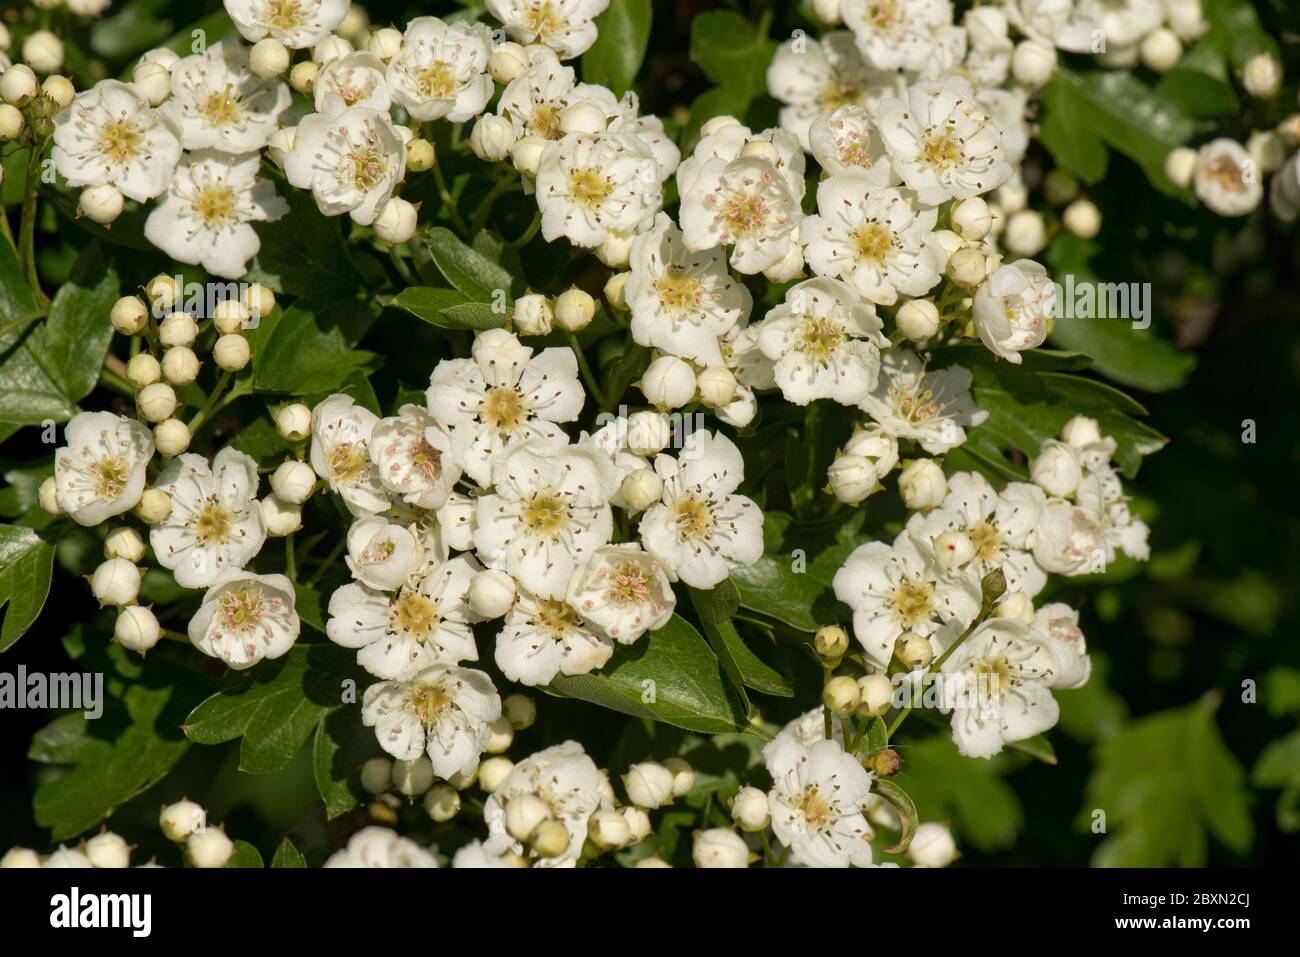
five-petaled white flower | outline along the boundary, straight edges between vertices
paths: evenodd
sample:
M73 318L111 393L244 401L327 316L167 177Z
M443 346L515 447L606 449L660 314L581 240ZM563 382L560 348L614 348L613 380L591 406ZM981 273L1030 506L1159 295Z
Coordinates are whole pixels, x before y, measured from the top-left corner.
M433 855L410 839L401 836L386 827L370 826L355 833L348 841L346 847L332 854L323 866L329 868L435 868L439 865Z
M565 236L576 245L593 248L604 242L610 233L632 234L650 224L662 205L661 173L652 151L644 141L632 133L572 133L546 146L536 177L536 198L542 215L541 230L547 242Z
M250 73L248 49L234 39L213 44L205 51L181 59L172 66L171 96L160 109L172 118L180 130L182 145L189 150L209 148L228 153L241 154L261 150L279 126L279 120L291 101L290 88L280 80L262 80Z
M406 161L406 146L386 112L355 105L333 115L314 112L297 125L293 148L284 157L284 172L290 184L298 188L311 190L321 211L327 215L349 214L360 225L370 225L388 201L396 185L403 180Z
M523 44L543 44L555 51L561 59L571 59L585 52L596 41L597 29L593 21L607 8L609 0L486 0L487 10L502 23L511 38Z
M380 419L373 429L369 443L369 452L379 480L388 491L400 496L410 505L426 509L439 509L446 503L462 473L459 453L454 450L452 433L422 406L407 404L400 407L398 415Z
M237 670L248 669L264 659L275 659L287 653L299 635L300 623L293 584L286 576L277 574L264 575L229 568L213 581L188 627L188 634L192 643L207 655L221 659L230 667Z
M515 602L507 613L502 627L495 640L495 662L508 679L532 686L548 684L557 674L572 675L586 674L604 665L613 653L613 642L578 616L574 609L562 600L539 598L522 589Z
M354 578L363 584L380 591L390 591L401 587L412 573L425 562L425 557L415 528L379 516L356 519L350 527L346 537L347 553L345 560Z
M836 741L823 739L807 746L788 738L763 754L774 785L768 795L771 811L771 825L779 841L791 849L794 861L807 867L830 867L867 866L872 863L871 840L873 833L864 813L870 802L871 774Z
M159 563L172 571L177 583L186 588L204 588L214 584L225 571L242 569L261 549L267 534L263 513L257 499L258 481L257 462L233 447L225 447L210 461L194 453L181 453L160 473L155 486L171 496L170 514L150 530L150 541Z
M224 6L239 33L248 41L253 42L270 37L293 49L311 47L328 36L342 21L350 6L350 0L224 0Z
M847 105L871 106L890 91L898 75L872 69L863 59L851 34L846 31L835 31L814 42L803 36L784 42L777 49L767 70L766 78L769 94L784 104L780 112L780 126L796 136L805 150L810 149L809 128L817 118Z
M134 507L140 499L146 482L146 468L154 453L155 447L153 435L146 425L136 420L108 412L80 412L65 425L64 437L67 444L56 451L53 466L58 507L81 525L93 526Z
M1044 267L1034 261L1021 259L1002 266L992 273L975 294L973 308L974 322L981 339L989 350L1015 364L1023 362L1018 352L1040 346L1046 338L1049 322L1056 308L1056 289Z
M965 49L966 32L953 24L953 10L951 0L842 0L841 13L845 23L853 32L859 49L868 63L880 70L905 70L915 72L947 69L961 59Z
M312 85L313 100L317 113L333 116L352 106L387 112L392 104L393 97L386 79L386 66L374 53L357 51L327 62L321 67Z
M498 101L498 114L509 119L518 137L530 135L556 141L563 135L560 129L560 113L568 104L576 84L575 72L572 67L562 65L554 52L547 47L535 45L526 48L530 66L507 84Z
M972 375L968 369L956 365L930 371L921 359L914 351L894 348L883 357L878 385L861 401L860 406L890 434L899 439L913 439L932 455L941 454L963 443L966 438L965 427L978 425L988 418L987 411L976 409L971 396Z
M378 417L345 394L333 394L317 405L312 412L312 437L309 460L317 475L326 480L332 490L339 493L350 511L357 516L373 515L387 510L391 502L380 480L378 467L372 462L369 445Z
M897 180L885 150L883 141L865 108L853 105L844 105L832 112L820 114L811 124L808 135L810 150L821 167L831 176L853 170L865 174L872 189L895 184Z
M444 118L453 123L465 122L481 113L493 94L493 81L486 71L492 43L491 33L485 25L460 22L448 24L436 17L427 16L414 19L407 25L402 46L388 64L387 81L395 101L406 109L411 117L422 122Z
M569 585L567 601L585 621L614 640L624 644L632 643L643 634L661 627L672 617L675 601L670 580L661 562L634 544L619 544L598 548L575 573Z

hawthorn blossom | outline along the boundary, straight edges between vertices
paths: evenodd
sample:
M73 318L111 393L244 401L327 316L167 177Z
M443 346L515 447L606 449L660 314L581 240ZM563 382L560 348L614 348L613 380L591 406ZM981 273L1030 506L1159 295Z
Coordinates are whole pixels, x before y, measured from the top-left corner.
M1263 198L1263 189L1258 165L1240 144L1228 138L1218 138L1202 146L1198 153L1193 179L1193 188L1198 199L1217 214L1225 216L1240 216L1248 214L1259 206Z
M106 412L78 412L64 427L65 446L56 450L54 458L54 477L58 507L80 525L93 526L134 507L139 501L146 483L146 468L155 451L153 434L147 426L135 419Z
M479 115L491 99L494 89L487 67L492 45L491 31L485 25L465 22L447 23L437 17L421 16L407 23L402 46L387 66L387 82L394 100L408 111L411 117L422 122L444 118L453 123L464 122Z
M609 0L486 0L486 6L489 13L502 23L511 39L525 45L537 43L543 44L556 52L560 59L568 60L578 56L587 50L597 39L597 29L593 21L607 8Z
M866 175L868 185L873 189L894 184L898 181L891 166L881 138L867 110L859 106L845 104L832 112L819 114L810 125L808 136L810 150L821 167L830 176L851 171L859 171Z
M818 117L846 106L872 106L890 89L891 75L869 67L856 47L853 35L846 31L833 31L816 40L801 36L778 45L766 72L767 89L772 96L784 104L780 112L781 127L795 135L804 149L809 151L809 128Z
M387 113L394 98L386 79L386 66L374 53L357 51L327 62L321 67L312 84L313 103L318 113L334 116L351 107L361 107Z
M1015 364L1022 363L1021 351L1038 347L1046 338L1049 322L1056 309L1056 289L1044 267L1033 261L1021 259L1000 267L981 285L974 298L973 311L975 325L982 341L989 350Z
M951 0L842 0L841 12L845 25L852 30L859 49L867 62L879 70L946 70L962 57L966 32L953 25L953 10Z
M333 115L311 113L297 125L293 148L285 154L283 166L286 178L294 187L311 190L322 213L331 216L348 213L357 224L370 225L392 195L394 188L404 177L407 147L386 112L355 105Z
M407 526L389 521L382 517L367 517L353 522L346 536L347 554L344 560L356 581L383 592L400 588L424 560L423 551L413 531Z
M224 0L224 6L239 33L251 43L269 36L292 49L311 47L331 34L342 21L350 6L350 0Z
M527 51L531 66L507 84L498 101L498 114L510 120L517 136L533 135L550 140L557 140L563 135L560 130L560 112L568 105L570 96L575 88L576 78L573 68L562 65L554 52L545 46L528 46Z
M189 150L209 148L227 153L244 154L261 150L279 126L281 116L291 103L290 88L282 80L261 80L250 72L248 49L237 41L229 40L210 45L205 51L182 58L171 69L171 96L160 109L179 126L182 145Z
M928 371L923 360L914 351L896 348L888 352L883 359L878 384L859 405L890 434L899 439L914 439L931 455L941 454L963 443L966 438L965 428L981 424L989 414L975 407L970 393L972 376L969 370L956 365Z
M189 623L188 634L191 641L203 654L222 659L231 669L240 670L250 668L264 659L274 659L286 654L296 641L300 631L300 618L295 608L296 598L293 584L286 576L277 574L263 575L231 568L220 574L209 587L198 610Z
M676 601L669 578L662 564L634 543L599 547L577 570L569 583L567 602L587 623L612 639L629 645L645 633L662 627L672 616Z
M329 868L436 868L439 864L434 856L414 842L387 828L370 825L353 834L344 848L332 854L323 866Z
M1078 0L1016 0L1005 5L1004 10L1012 25L1030 39L1071 52L1080 53L1094 52L1095 37L1104 36L1099 24L1081 9Z
M680 215L684 241L688 249L702 251L718 246L733 246L730 259L731 265L744 274L761 272L784 259L795 239L801 213L798 201L769 159L746 157L728 162L720 157L703 164L690 190L682 194Z
M611 233L634 234L653 221L662 204L661 175L652 151L639 137L626 133L580 134L567 134L548 146L542 157L536 179L536 196L542 216L541 231L548 243L564 235L577 246L598 247Z
M768 794L772 828L781 843L790 848L795 862L808 867L830 867L867 866L872 863L872 830L863 813L869 804L872 775L836 741L821 740L806 746L787 739L763 755L774 785Z
M612 639L584 622L569 604L562 600L539 598L521 589L515 602L507 613L502 627L495 640L495 662L508 679L532 686L549 684L557 674L572 675L586 674L603 666L614 652Z
M373 431L379 420L376 415L345 394L333 394L317 405L312 411L312 437L309 460L316 473L329 484L330 489L340 494L352 515L362 517L386 511L391 503L379 477L379 470L371 460L370 443Z
M399 409L399 414L381 419L374 425L369 442L369 453L378 478L384 488L413 506L426 509L438 509L446 503L462 473L462 469L451 432L422 406L407 403Z

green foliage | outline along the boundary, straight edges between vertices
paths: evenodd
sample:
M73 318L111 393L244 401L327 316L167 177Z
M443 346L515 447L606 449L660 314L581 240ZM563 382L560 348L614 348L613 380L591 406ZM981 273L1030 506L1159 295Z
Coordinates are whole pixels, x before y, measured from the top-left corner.
M652 18L652 0L611 0L609 6L595 21L598 32L596 41L582 57L583 81L607 86L619 97L631 87L645 55L650 33Z
M3 622L0 626L0 651L5 651L27 631L40 615L51 585L54 548L41 534L29 528L0 524L0 610L3 614Z

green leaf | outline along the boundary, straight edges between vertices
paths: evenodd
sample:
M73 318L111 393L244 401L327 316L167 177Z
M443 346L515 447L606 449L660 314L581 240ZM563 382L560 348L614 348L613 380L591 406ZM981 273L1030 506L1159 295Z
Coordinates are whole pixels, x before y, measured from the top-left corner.
M265 867L263 859L257 848L248 842L241 840L234 840L234 852L226 868L245 869L251 868L260 869Z
M294 581L295 601L295 608L303 622L325 635L325 622L322 610L322 597L319 592L309 586Z
M916 807L909 795L892 780L878 776L873 780L873 789L898 811L902 825L901 836L895 845L886 849L886 853L899 854L904 853L910 844L919 823Z
M376 747L374 733L364 726L357 714L344 710L338 710L326 716L317 727L313 745L313 773L318 792L325 806L327 818L332 819L350 811L366 798L360 786L358 771L362 763L374 754Z
M354 655L346 649L331 645L297 645L281 658L265 662L230 679L225 688L207 699L191 712L183 729L190 740L202 744L218 744L241 737L240 769L252 773L265 773L285 768L325 715L341 706L345 681L356 679Z
M0 652L7 650L31 627L38 617L45 603L51 584L54 546L32 529L8 525L0 525L0 611L3 615L3 621L0 625Z
M265 343L254 357L254 384L258 391L303 395L333 391L343 385L356 370L373 359L375 354L351 347L346 330L364 322L365 308L355 300L341 300L328 296L313 296L296 301L271 327L268 334L259 328L258 332L265 334Z
M726 85L744 93L749 99L767 93L766 72L776 48L776 43L759 34L755 26L737 12L724 10L710 10L695 15L691 22L690 57L713 83Z
M1003 779L999 771L1003 759L996 758L989 761L971 760L960 755L945 733L913 742L900 750L904 757L904 765L897 779L914 801L922 820L953 820L961 837L959 841L984 852L1011 846L1024 823L1024 814L1015 792Z
M496 290L503 290L507 297L511 296L514 280L509 271L464 243L451 231L443 227L434 227L424 235L426 245L437 267L449 283L471 300L482 303L493 302Z
M274 869L293 868L307 868L306 859L286 836L281 842L273 856L270 867Z
M834 543L810 563L807 558L808 536L804 536L798 549L788 547L784 540L785 531L792 525L790 515L770 510L764 517L765 555L753 565L733 567L730 580L736 585L740 606L775 619L799 631L814 633L822 624L836 623L842 611L830 586L834 574L852 548L853 542Z
M651 0L611 0L609 7L594 21L598 31L597 39L582 57L582 74L585 82L608 86L617 96L621 96L631 87L644 58L650 33L652 14Z
M1270 715L1278 717L1288 714L1300 713L1300 671L1289 667L1280 666L1272 669L1266 676L1264 694L1266 705Z
M1096 184L1104 178L1108 165L1109 154L1105 143L1095 133L1089 123L1087 114L1074 109L1069 90L1062 84L1052 81L1041 90L1042 118L1040 129L1040 140L1052 155L1058 165L1076 173L1087 183Z
M1176 67L1163 76L1155 87L1155 94L1179 107L1190 116L1206 118L1232 113L1238 109L1238 98L1230 80L1226 56L1217 37L1211 35L1204 37L1185 53Z
M1042 762L1051 765L1056 765L1058 761L1053 747L1045 735L1039 734L1030 738L1008 743L1008 747L1029 755Z
M698 135L701 126L710 119L723 115L743 116L747 111L752 98L747 90L733 85L719 85L703 92L692 101L689 114L689 120L682 136L682 143L691 144Z
M547 688L563 696L584 700L630 716L649 718L689 730L710 734L734 731L745 727L744 713L725 685L718 660L705 640L687 621L675 615L665 626L642 639L633 647L619 646L610 662L599 672L576 676L557 676Z
M437 328L480 331L493 328L505 328L508 324L510 315L506 312L497 312L490 303L468 301L464 294L455 290L432 287L409 287L391 299L388 305L405 310Z
M278 293L288 293L298 296L345 296L357 285L357 276L348 254L340 228L341 217L327 217L319 211L310 192L284 187L278 191L291 207L286 215L274 223L256 223L255 228L261 241L260 248L250 267L246 280L264 284Z
M1203 0L1204 13L1211 27L1208 37L1221 49L1236 69L1241 70L1251 57L1258 53L1267 53L1276 58L1281 57L1277 41L1262 25L1254 3L1249 0Z

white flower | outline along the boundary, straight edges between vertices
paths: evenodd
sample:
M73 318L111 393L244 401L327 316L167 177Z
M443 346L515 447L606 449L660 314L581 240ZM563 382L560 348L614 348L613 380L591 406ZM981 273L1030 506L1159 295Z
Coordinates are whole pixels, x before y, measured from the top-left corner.
M523 44L543 44L555 51L561 59L571 59L585 52L596 40L598 30L593 22L607 7L609 0L486 0L487 10L502 23L511 38Z
M630 644L646 632L660 628L671 618L676 602L669 578L661 564L635 544L621 544L598 548L575 573L569 585L567 600L583 619L599 631L620 643Z
M452 857L452 868L489 869L487 868L512 868L524 866L512 853L490 853L479 839L474 839L459 848Z
M328 868L437 868L437 860L429 852L412 841L387 828L370 826L357 832L350 838L346 847L334 853L323 865Z
M977 614L981 604L980 583L970 571L940 572L905 531L890 545L876 540L857 547L834 576L833 585L836 596L854 611L854 632L872 666L883 670L888 666L898 637L908 630L924 638L933 636L944 624L955 623L964 628Z
M979 473L957 472L948 479L949 491L940 506L918 521L909 522L908 529L921 551L932 556L934 540L945 533L958 533L969 538L974 554L968 567L979 578L1000 568L1006 577L1008 591L1021 591L1031 598L1046 585L1046 575L1030 555L1034 535L1047 500L1038 487L1021 482L1010 482L1000 493Z
M293 148L285 155L283 166L286 177L293 187L312 190L320 211L331 216L347 213L360 225L370 225L391 197L394 187L403 179L407 147L386 113L360 106L348 108L335 115L316 113L307 116L297 125Z
M58 507L81 525L93 526L134 507L142 495L146 480L146 468L155 451L152 431L137 420L107 412L80 412L65 425L64 436L67 444L55 451L54 478Z
M608 542L612 531L612 514L608 499L613 492L612 467L604 453L589 447L557 447L544 441L530 441L498 456L491 470L495 492L477 498L474 545L483 564L507 571L530 591L542 598L563 599L575 569L594 549Z
M700 251L719 246L733 246L730 263L739 271L751 274L760 272L785 259L796 239L801 212L798 197L791 189L785 175L766 157L744 156L729 160L722 156L712 156L696 166L684 161L677 174L681 200L680 217L684 241L688 249Z
M763 755L774 785L768 795L772 827L779 841L791 849L793 861L808 867L833 867L866 866L872 863L871 839L873 832L863 813L869 803L872 777L857 759L846 753L838 742L822 740L806 746L787 739Z
M220 450L210 464L203 456L191 453L179 454L159 476L155 485L171 497L171 509L166 518L151 528L150 539L156 558L163 567L171 569L178 584L186 588L204 588L217 582L222 573L243 568L260 550L267 534L263 514L257 498L258 482L257 462L230 446Z
M920 867L947 867L957 856L956 846L950 830L945 825L935 822L926 822L919 825L908 848L907 852L914 865Z
M662 181L673 176L680 162L680 150L664 129L662 119L653 115L639 115L639 99L634 91L628 90L617 103L609 117L607 131L611 133L632 133L648 146L657 163Z
M172 67L171 96L160 109L179 126L182 145L189 150L209 148L228 153L242 154L261 150L279 126L280 117L288 107L292 97L288 85L278 80L260 80L250 72L248 49L236 40L218 42L202 52L181 59Z
M564 235L578 246L597 247L612 233L635 233L651 223L662 205L661 173L650 147L636 135L626 133L582 134L574 132L547 146L536 177L536 196L542 215L541 232L548 242Z
M375 424L369 440L369 454L377 472L377 477L385 488L411 505L427 509L439 509L446 503L462 473L458 451L454 450L452 434L420 405L406 404L401 407L398 415L381 419Z
M1009 21L1030 39L1076 53L1092 52L1094 36L1103 36L1099 24L1079 9L1081 5L1074 0L1015 0L1004 7Z
M355 520L347 533L347 565L356 580L374 589L388 591L399 588L423 561L422 551L414 532L406 526L391 522L381 516Z
M524 852L523 845L511 838L506 828L506 806L513 800L529 794L539 797L548 808L552 817L564 825L570 837L567 849L560 855L539 860L538 867L571 867L579 859L588 831L588 821L594 812L614 806L614 795L605 772L600 770L577 742L566 741L533 754L517 763L506 778L487 799L484 805L484 818L490 834L483 848L490 853L499 854L509 851L519 854Z
M498 103L498 113L510 120L518 138L530 135L552 140L561 138L559 113L567 106L576 83L575 73L572 67L562 65L554 52L547 47L534 45L526 48L531 66L505 86Z
M337 644L358 650L357 662L370 673L382 678L395 678L413 670L479 659L471 624L479 619L466 604L466 594L479 566L469 557L459 556L443 563L430 562L391 595L358 583L346 584L334 592L328 604L327 636Z
M330 61L321 67L312 84L313 101L317 112L333 116L348 108L357 106L384 112L389 111L393 98L386 79L385 64L374 53L357 51Z
M271 181L257 177L261 161L258 153L235 156L208 149L190 153L177 168L169 189L151 211L145 225L145 236L151 243L177 261L201 266L214 275L233 280L245 275L248 260L260 250L260 239L251 223L276 221L289 211L287 203L277 195Z
M832 112L820 114L811 124L808 135L810 149L819 164L831 176L851 170L858 170L866 174L870 185L874 188L895 184L897 180L885 151L884 144L867 110L861 106L845 105Z
M992 619L979 626L945 661L940 671L949 678L945 685L945 703L952 711L951 725L953 740L960 753L968 757L990 757L1002 750L1004 743L1020 741L1049 730L1058 722L1059 708L1050 690L1061 686L1063 677L1075 677L1074 662L1062 663L1053 642L1023 622L1009 619Z
M1057 602L1045 605L1037 610L1032 625L1035 630L1049 639L1061 666L1061 673L1058 677L1056 687L1066 689L1079 687L1086 683L1091 673L1091 661L1087 653L1086 640L1079 626L1079 612L1066 604Z
M287 653L299 636L300 620L295 608L294 584L286 577L278 574L262 575L231 568L219 575L205 594L202 603L188 625L190 641L205 654L221 659L230 667L237 670L247 669L264 659L275 659Z
M1078 11L1080 15L1098 24L1108 44L1118 48L1129 47L1141 41L1143 37L1160 26L1165 16L1164 4L1159 0L1077 0Z
M910 87L905 98L890 98L881 102L876 119L894 168L923 204L937 205L951 198L968 198L995 189L1012 175L1012 166L1005 160L1002 133L989 115L981 109L968 82L956 76L946 76L938 80L922 82Z
M350 6L350 0L224 0L224 6L240 34L248 41L255 42L269 36L294 50L312 46L329 35L342 21Z
M665 563L669 572L694 588L710 589L729 576L729 562L746 565L755 563L763 553L763 512L750 498L734 494L744 476L744 460L735 445L723 435L698 430L690 435L677 459L662 454L655 458L655 469L664 482L663 500L646 511L639 524L640 539L647 552Z
M1199 200L1216 213L1225 216L1241 216L1249 213L1259 206L1264 196L1259 167L1242 145L1231 139L1218 138L1202 146L1198 154L1193 180L1193 188Z
M55 114L52 156L56 169L74 187L87 187L111 184L126 196L141 202L159 195L171 181L182 151L179 132L172 120L153 108L137 87L114 80L103 80L90 89L79 93L68 108Z
M442 360L434 370L426 395L429 413L440 422L454 428L466 474L481 486L491 485L492 461L496 454L538 437L562 446L568 438L556 424L576 419L586 398L579 377L577 363L571 350L559 347L545 349L536 354L506 330L492 329L475 337L471 359Z
M901 294L914 297L924 295L939 282L947 257L935 236L937 209L917 210L908 193L898 189L875 187L867 172L849 171L823 180L817 189L818 214L805 217L799 229L807 264L821 276L838 277L876 304L893 305Z
M888 345L874 306L860 297L849 284L830 278L811 278L788 289L784 302L770 311L765 319L750 329L764 355L774 362L774 377L786 400L802 406L817 398L829 398L846 405L856 405L876 386L880 365L880 348Z
M954 26L952 4L947 0L842 0L841 11L844 22L853 32L859 49L870 64L881 70L946 70L962 57L966 32Z
M653 230L641 233L633 243L624 295L631 314L631 333L637 343L708 366L724 364L717 339L749 315L753 300L746 286L734 279L727 268L725 251L719 247L692 253L683 242L681 232L666 214L658 214Z
M436 17L425 16L413 19L407 26L401 48L388 64L387 81L396 102L406 108L411 117L422 122L444 118L457 124L481 114L494 92L493 82L487 70L491 49L491 32L482 24L463 22L448 24Z
M974 298L973 314L976 327L982 341L989 350L1015 364L1021 364L1020 351L1038 347L1045 340L1049 321L1056 307L1056 289L1043 266L1030 260L1021 259L1000 267L981 285Z
M834 31L815 41L803 36L783 43L777 48L765 76L769 93L785 105L780 112L781 127L798 137L804 150L810 150L809 128L818 117L848 105L871 106L890 88L891 75L869 68L856 47L852 34L846 31Z
M379 468L372 464L369 445L378 417L345 394L333 394L317 405L312 411L312 440L310 448L310 462L316 473L328 483L331 489L341 495L350 512L358 517L387 511L390 501L380 481Z
M426 753L436 776L445 779L457 774L469 774L474 770L491 735L490 725L501 716L501 701L488 675L479 671L442 665L434 665L392 681L385 681L368 687L364 693L362 719L365 726L374 728L379 745L391 756L400 760L413 760Z
M1031 465L1031 480L1053 497L1064 498L1074 494L1083 476L1082 466L1077 451L1063 442L1049 439L1043 442Z
M916 440L929 454L941 454L963 443L966 439L965 426L978 425L988 417L988 412L976 409L970 395L972 377L970 371L958 365L935 370L927 370L922 359L910 350L896 348L888 352L883 360L879 383L860 404L891 436Z
M557 674L572 675L586 674L604 665L613 653L613 641L581 619L572 607L561 600L539 598L521 589L517 599L506 615L503 626L496 639L495 660L504 675L511 680L532 686L548 684Z
M692 850L692 860L697 868L718 868L735 869L748 867L750 856L749 848L742 837L729 828L714 827L695 832Z

